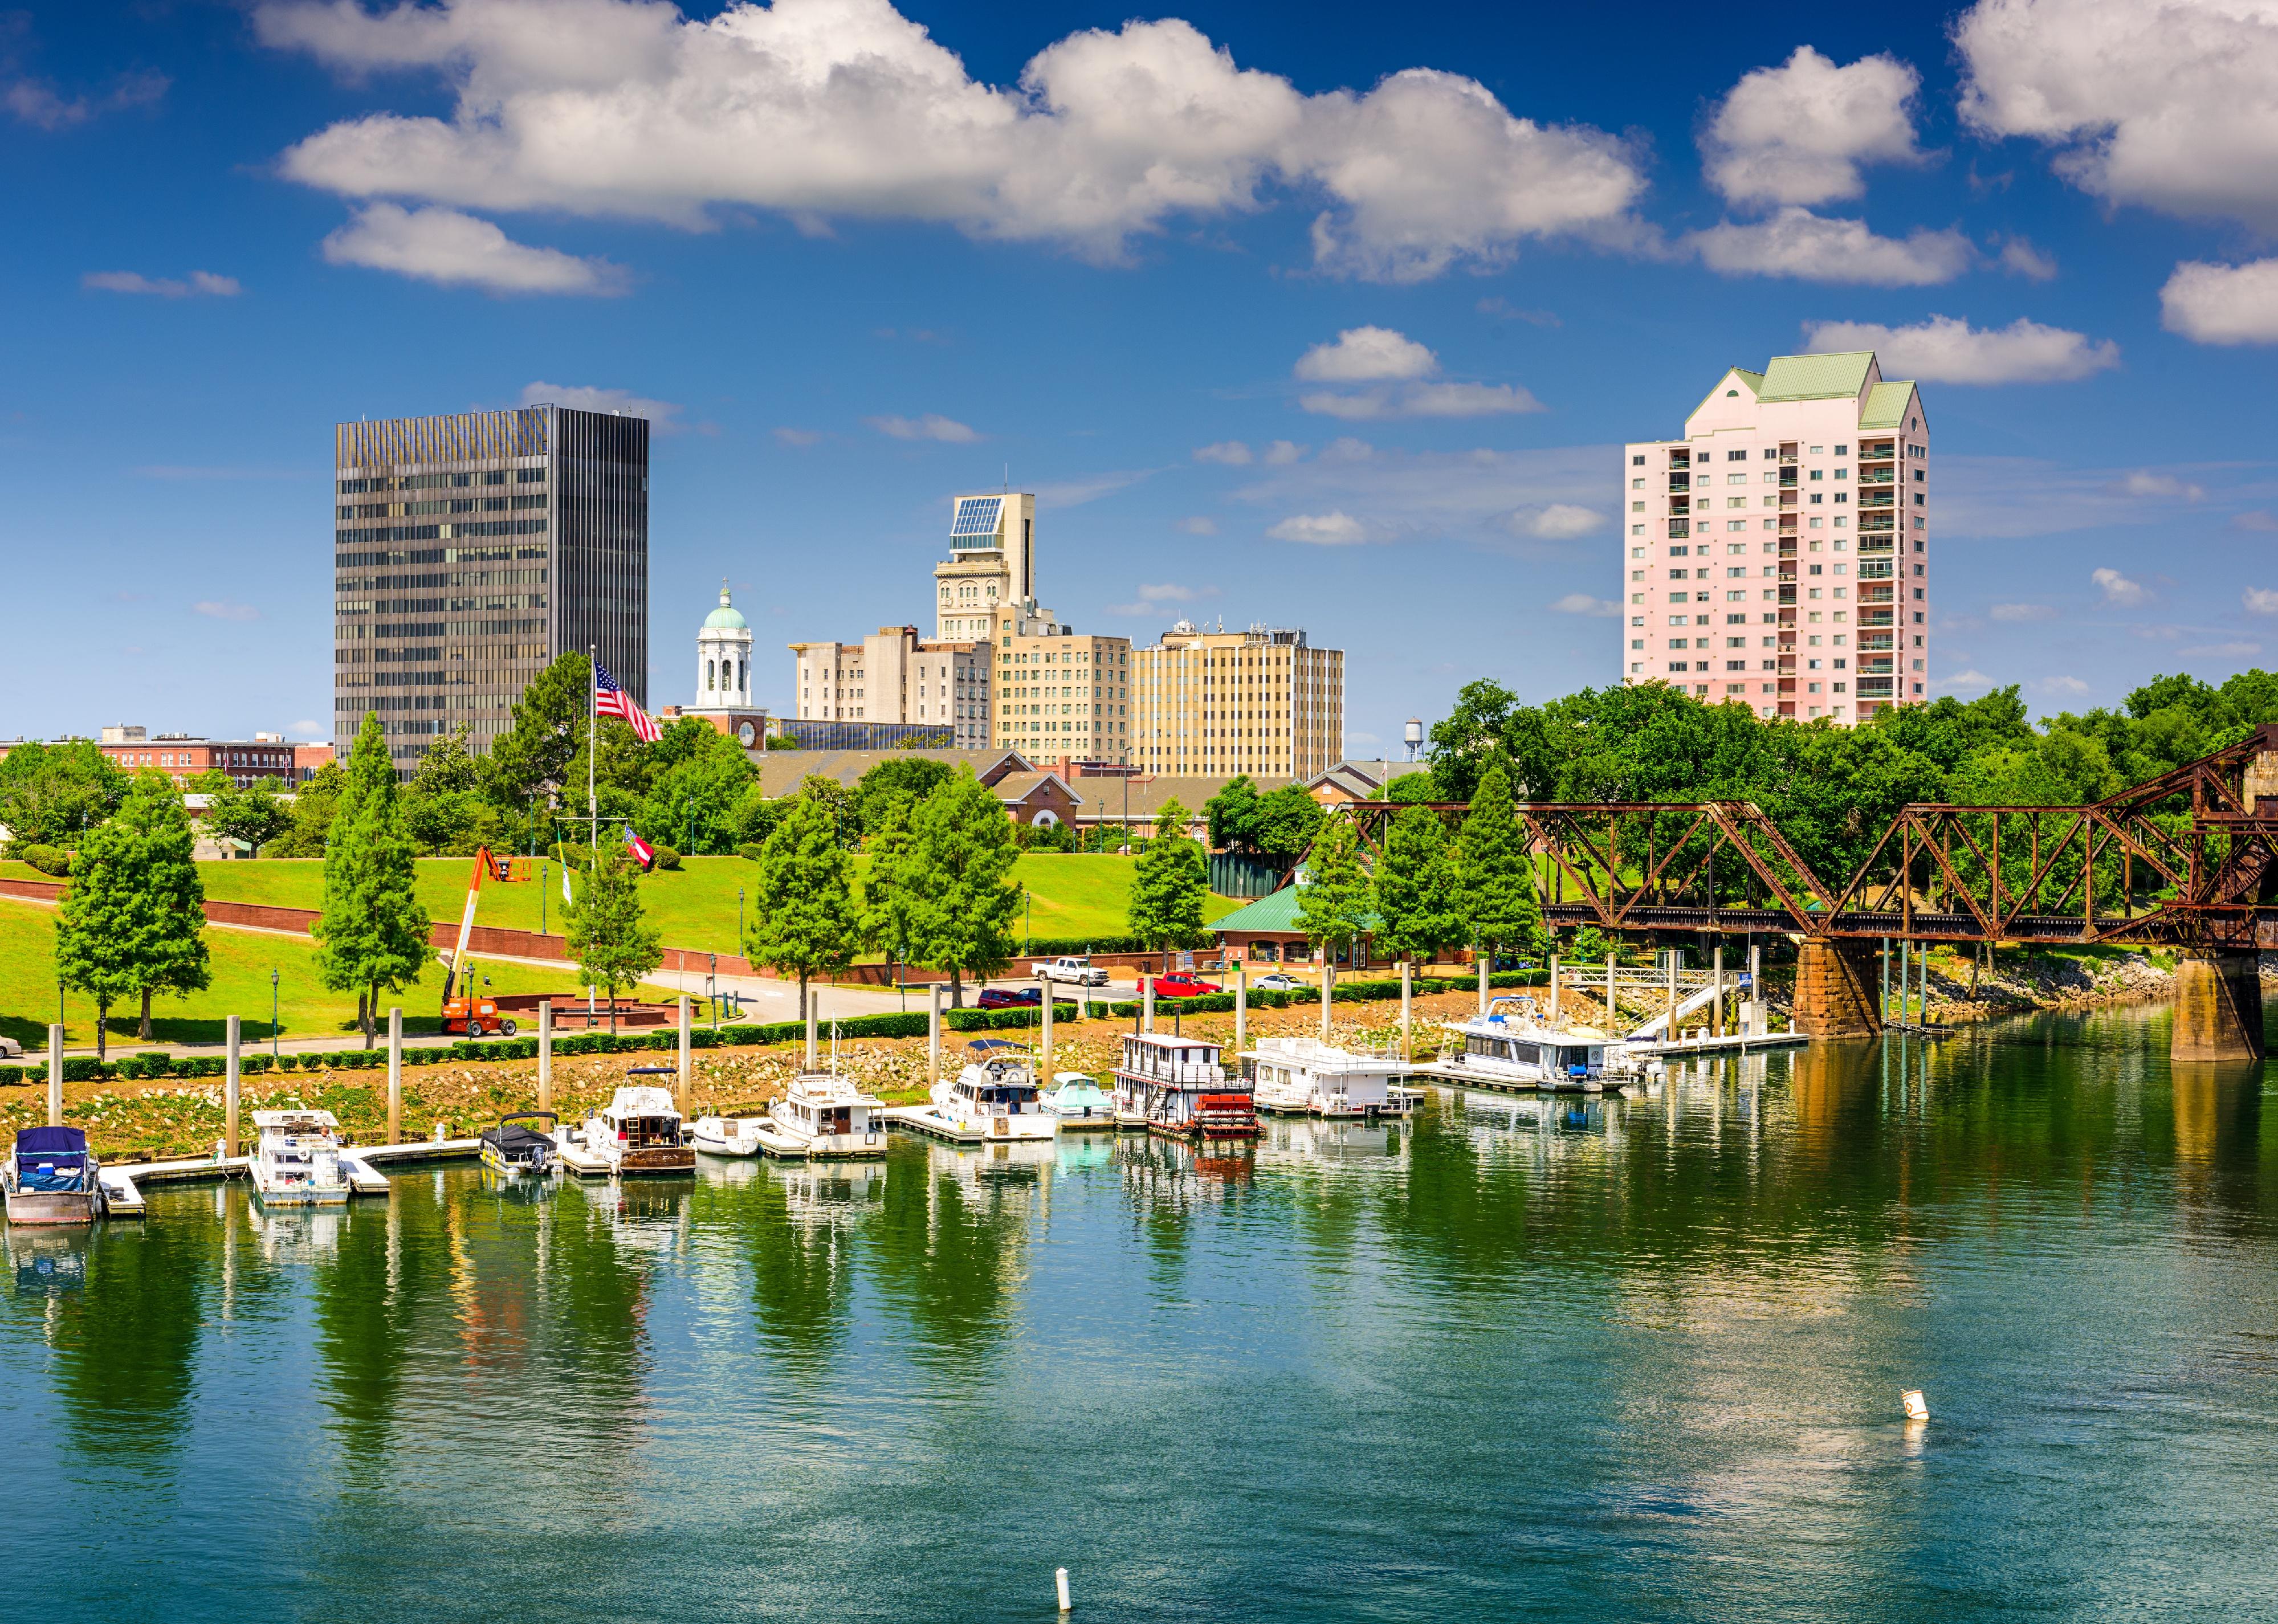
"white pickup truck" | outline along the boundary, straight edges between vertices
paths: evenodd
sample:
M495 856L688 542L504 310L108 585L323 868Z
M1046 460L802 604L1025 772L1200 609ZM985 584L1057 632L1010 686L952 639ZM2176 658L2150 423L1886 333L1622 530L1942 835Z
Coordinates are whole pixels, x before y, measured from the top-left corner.
M1077 957L1061 957L1039 964L1038 974L1054 982L1084 986L1106 986L1110 980L1105 966L1094 966L1087 958Z

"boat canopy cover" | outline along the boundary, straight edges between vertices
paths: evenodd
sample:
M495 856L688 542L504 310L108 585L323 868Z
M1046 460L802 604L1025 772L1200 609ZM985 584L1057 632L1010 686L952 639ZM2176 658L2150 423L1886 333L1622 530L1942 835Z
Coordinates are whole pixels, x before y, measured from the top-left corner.
M971 1041L968 1045L969 1050L984 1051L1022 1048L1026 1046L1015 1041L982 1039Z
M19 1129L15 1135L15 1149L19 1155L85 1154L88 1147L84 1129L70 1126L35 1126Z
M484 1131L480 1137L495 1147L508 1161L518 1163L549 1158L553 1150L553 1141L547 1134L525 1125L520 1121L509 1120L498 1126Z

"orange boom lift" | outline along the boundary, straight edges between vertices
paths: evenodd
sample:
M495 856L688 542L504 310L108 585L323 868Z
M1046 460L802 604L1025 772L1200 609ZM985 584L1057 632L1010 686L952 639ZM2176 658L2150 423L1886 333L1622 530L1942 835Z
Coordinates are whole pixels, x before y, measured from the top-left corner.
M516 1021L501 1018L494 999L477 995L471 974L466 959L480 890L486 873L498 883L523 882L533 879L534 859L493 856L485 846L477 853L455 951L445 963L447 973L442 994L441 1023L442 1032L479 1038L493 1032L510 1037L517 1032Z

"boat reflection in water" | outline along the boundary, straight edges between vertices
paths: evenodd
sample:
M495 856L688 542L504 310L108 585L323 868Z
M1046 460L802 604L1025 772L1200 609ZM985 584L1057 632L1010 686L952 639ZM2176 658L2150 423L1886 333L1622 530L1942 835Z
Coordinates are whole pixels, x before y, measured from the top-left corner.
M1146 1137L1123 1136L1115 1147L1114 1160L1120 1170L1126 1192L1143 1211L1150 1215L1181 1214L1217 1206L1253 1180L1257 1166L1256 1140L1185 1140L1151 1134Z
M852 1160L818 1160L787 1163L773 1170L770 1176L782 1188L786 1216L795 1221L808 1224L847 1224L854 1222L883 1199L887 1170L883 1160L868 1158ZM758 1163L744 1163L756 1170Z
M1376 1121L1281 1116L1261 1117L1256 1162L1260 1170L1271 1167L1291 1169L1320 1166L1340 1166L1383 1170L1405 1165L1410 1138L1399 1122L1380 1119Z
M1440 1092L1449 1119L1483 1149L1523 1135L1541 1139L1560 1135L1583 1135L1602 1140L1617 1130L1623 1102L1612 1095L1513 1095L1472 1090L1444 1089Z
M42 1295L60 1290L74 1290L86 1282L89 1253L96 1235L89 1227L60 1225L32 1227L15 1225L5 1229L5 1250L18 1295Z
M246 1203L246 1216L263 1261L270 1265L301 1263L334 1257L339 1252L343 1228L350 1220L348 1208L341 1205L290 1205L274 1208L261 1199L256 1198Z

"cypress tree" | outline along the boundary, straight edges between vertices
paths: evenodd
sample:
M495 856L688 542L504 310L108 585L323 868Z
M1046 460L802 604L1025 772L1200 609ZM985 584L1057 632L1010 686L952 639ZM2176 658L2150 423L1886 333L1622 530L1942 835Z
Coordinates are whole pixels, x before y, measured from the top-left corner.
M1021 908L1023 888L1008 879L1018 853L1011 820L992 792L964 767L956 778L936 788L921 804L913 822L913 850L910 867L916 899L916 960L950 972L952 1007L962 1008L963 976L969 972L984 979L1003 970L1013 956L1012 924Z
M368 714L352 751L348 777L326 847L323 913L312 931L319 941L318 971L326 986L359 994L359 1023L369 1048L373 1041L378 995L383 987L394 990L417 980L428 958L429 920L417 899L411 842L404 827L397 782L378 716Z
M787 812L777 821L761 850L753 914L745 942L745 955L753 962L797 977L799 989L798 1019L806 1019L811 975L838 971L851 964L860 943L861 927L850 881L848 855L840 842L832 811L818 799L795 797Z
M1166 801L1157 816L1152 841L1138 857L1127 905L1127 929L1152 949L1166 949L1198 942L1204 933L1207 870L1200 847L1184 834L1189 815L1175 797Z
M638 888L638 866L623 847L614 845L602 851L598 866L590 871L570 912L566 948L589 982L607 988L610 998L612 1033L617 1029L615 998L619 987L635 987L661 962L660 932L646 925Z
M92 995L97 1006L97 1058L107 1055L107 1021L111 1005L132 994L144 973L135 957L147 940L147 912L142 900L149 851L138 835L115 818L87 832L74 857L71 875L58 904L55 957L57 977L65 985Z
M919 891L920 877L914 873L917 844L913 825L920 799L898 796L886 798L875 813L876 824L865 843L870 862L862 887L862 937L867 944L885 952L891 964L908 964L921 949Z
M1357 829L1349 817L1330 818L1312 848L1294 921L1298 928L1333 956L1346 950L1375 924L1372 910L1373 887L1360 860Z
M1498 948L1523 948L1532 944L1540 933L1541 920L1526 836L1517 817L1509 774L1499 765L1489 767L1480 780L1458 838L1456 873L1463 925L1472 942L1491 953Z
M1384 952L1408 961L1430 961L1441 949L1462 939L1463 925L1456 872L1446 829L1439 815L1425 807L1410 805L1390 823L1376 878L1377 904L1381 921L1376 944Z
M204 936L203 890L195 858L195 840L182 798L163 774L149 769L137 775L117 820L127 826L143 843L144 930L136 958L141 1003L138 1041L151 1041L150 1008L153 994L201 991L210 984L210 960Z

